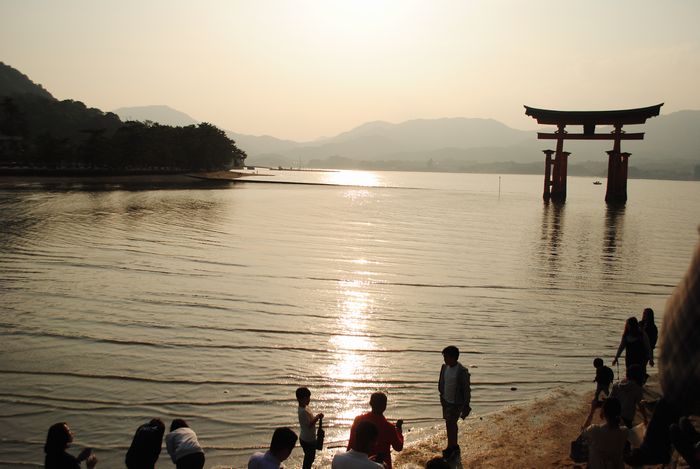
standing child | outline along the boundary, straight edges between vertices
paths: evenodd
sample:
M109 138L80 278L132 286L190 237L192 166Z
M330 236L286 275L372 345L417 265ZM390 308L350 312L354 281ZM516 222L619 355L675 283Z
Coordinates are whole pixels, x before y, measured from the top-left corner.
M601 392L605 393L606 397L610 395L610 385L614 379L614 375L612 369L604 365L604 361L600 358L595 358L593 364L596 369L596 375L594 380L597 384L594 400L599 400Z
M320 413L314 416L309 407L310 399L311 395L310 390L306 387L299 387L296 391L296 396L298 403L298 416L300 427L300 433L299 442L304 452L303 469L310 469L314 461L317 444L316 435L316 424L324 415Z
M443 457L447 459L460 454L460 447L458 443L458 427L457 423L459 418L465 419L471 413L470 401L471 397L470 378L469 371L458 361L459 355L459 349L455 346L449 346L444 348L442 352L444 363L441 368L438 385L443 416L446 425L447 441L447 447L443 452Z

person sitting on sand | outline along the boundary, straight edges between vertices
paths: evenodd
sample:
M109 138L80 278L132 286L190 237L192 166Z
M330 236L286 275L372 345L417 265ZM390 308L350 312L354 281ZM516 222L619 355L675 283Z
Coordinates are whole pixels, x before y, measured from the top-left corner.
M128 469L154 469L162 448L163 436L165 432L165 425L159 418L155 418L144 424L138 427L135 433L125 458L125 464Z
M623 457L625 445L629 435L629 430L625 427L620 427L620 402L612 397L605 400L602 405L601 416L606 423L590 425L596 409L601 405L596 399L592 401L590 411L584 424L582 434L589 441L588 469L624 469Z
M458 428L457 423L459 418L465 419L471 411L470 402L471 395L469 370L458 361L459 355L459 349L455 346L449 346L442 350L444 362L440 371L438 387L443 416L445 421L447 437L447 447L443 452L443 456L447 459L460 452L458 441Z
M378 429L371 421L363 421L357 424L355 431L355 436L352 447L348 451L337 453L333 458L331 466L332 469L383 469L384 466L369 459L369 454L376 444L378 435Z
M287 427L280 427L275 430L272 437L269 449L266 453L258 452L254 453L250 458L248 464L248 469L276 469L283 468L282 464L291 454L296 444L298 438L295 432Z
M594 399L599 400L600 394L604 392L606 397L610 395L610 385L614 378L613 370L604 365L604 361L600 358L594 359L593 364L596 370L596 374L594 380L597 383L595 395Z
M171 424L170 431L165 437L166 448L172 460L176 465L177 469L202 469L205 462L205 456L195 433L183 419L174 419Z
M645 407L641 405L643 397L643 390L642 385L644 378L641 367L635 364L630 367L627 371L626 378L613 386L610 396L619 400L621 407L621 417L623 421L628 428L632 428L637 409L639 409L646 424L647 416Z
M60 422L53 425L49 428L44 448L45 456L45 469L79 469L81 461L85 461L88 469L94 468L98 460L91 448L87 448L82 451L77 458L66 452L67 449L73 441L74 434L65 422Z
M374 456L374 460L379 463L383 463L387 469L392 469L391 448L400 452L403 448L404 438L402 432L402 428L403 420L399 419L395 425L389 422L383 415L387 405L387 395L381 392L376 392L371 395L370 402L371 412L360 415L355 418L351 428L348 449L353 448L356 435L356 429L358 424L363 421L370 421L377 427L378 435L376 443L373 449L369 453L370 457Z

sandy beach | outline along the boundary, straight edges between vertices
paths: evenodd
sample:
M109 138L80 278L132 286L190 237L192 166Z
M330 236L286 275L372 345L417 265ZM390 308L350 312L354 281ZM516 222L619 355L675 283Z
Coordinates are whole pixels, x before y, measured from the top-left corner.
M461 468L582 468L586 465L578 464L569 459L570 442L576 439L587 416L594 393L592 385L590 390L584 391L571 388L557 388L542 397L520 405L509 406L497 412L483 416L470 416L460 424L459 436L462 451ZM396 454L394 467L412 469L422 468L425 461L439 455L445 444L444 430L436 434L407 445L402 452ZM652 374L645 389L645 399L652 401L660 397L657 376ZM593 423L602 422L596 412ZM687 467L680 463L677 467ZM636 418L641 421L639 414Z

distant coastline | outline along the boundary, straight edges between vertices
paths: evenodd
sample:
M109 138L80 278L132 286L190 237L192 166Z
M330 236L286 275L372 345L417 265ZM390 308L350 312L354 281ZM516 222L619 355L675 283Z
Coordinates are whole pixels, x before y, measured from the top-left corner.
M241 172L229 171L196 172L137 170L126 170L122 171L85 169L49 169L27 168L0 168L0 187L5 188L20 187L26 184L82 184L87 185L136 184L142 186L160 186L164 185L189 187L194 185L227 183L249 175Z

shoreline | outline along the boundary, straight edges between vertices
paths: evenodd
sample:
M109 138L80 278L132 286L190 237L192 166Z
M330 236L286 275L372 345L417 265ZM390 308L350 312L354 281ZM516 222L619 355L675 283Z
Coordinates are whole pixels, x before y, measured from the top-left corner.
M30 185L104 185L173 186L190 187L194 185L199 185L228 183L250 175L246 173L224 170L220 171L179 173L161 172L127 172L75 171L71 170L61 171L0 171L0 188L21 188Z

